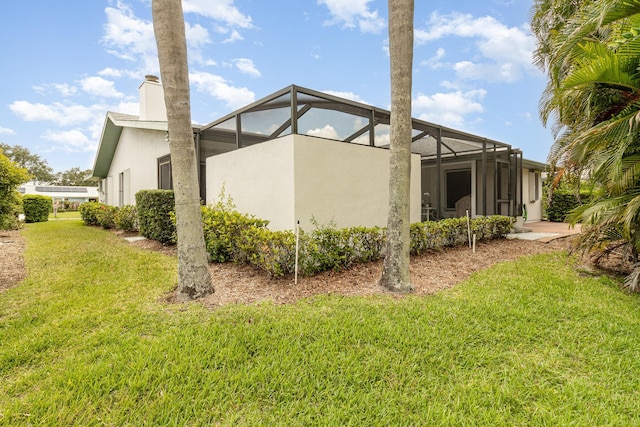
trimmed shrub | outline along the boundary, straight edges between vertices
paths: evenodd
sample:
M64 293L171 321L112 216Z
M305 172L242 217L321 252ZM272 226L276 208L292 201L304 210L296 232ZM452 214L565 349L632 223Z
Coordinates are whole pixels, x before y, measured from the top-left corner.
M410 229L411 239L411 254L421 254L431 250L437 250L449 246L460 246L468 243L468 231L466 218L452 218L439 221L430 221L412 224ZM515 219L507 216L490 216L488 217L477 217L470 220L471 233L476 235L476 240L488 240L504 236L512 230Z
M107 205L101 205L97 213L97 219L98 225L102 226L102 228L107 229L111 229L116 228L115 218L119 209L118 207Z
M27 194L23 196L22 200L23 202L23 207L25 218L25 222L29 223L44 222L48 221L48 217L53 208L52 198L47 196Z
M98 202L86 202L81 204L78 208L82 219L85 225L89 225L93 226L95 225L99 225L98 218L98 214L100 211L103 204Z
M266 228L260 227L252 227L243 231L241 245L249 263L266 272L272 277L280 277L294 273L295 265L295 234L291 231L272 231Z
M212 262L225 262L229 261L240 262L247 262L249 252L251 252L252 245L247 242L243 243L243 239L247 237L244 234L249 230L254 234L256 229L263 229L268 225L268 221L249 216L230 209L224 205L220 203L210 206L203 206L201 209L206 247L208 253Z
M116 213L114 218L115 224L115 228L122 230L126 232L131 232L138 231L138 226L137 211L136 206L130 205L125 205L118 209Z
M142 190L135 194L138 217L138 223L140 234L150 239L156 240L164 244L176 244L176 233L175 222L172 218L171 214L175 208L174 194L172 190Z
M571 211L581 205L587 203L591 200L591 195L584 193L580 194L580 202L575 194L562 191L555 191L552 195L551 200L547 209L547 216L550 221L555 222L564 222Z
M338 271L348 268L355 263L374 261L381 257L385 239L385 234L383 229L376 227L371 228L361 227L355 227L340 229L335 228L333 224L320 227L308 234L303 233L301 237L299 263L300 272L304 275L309 276L328 270Z

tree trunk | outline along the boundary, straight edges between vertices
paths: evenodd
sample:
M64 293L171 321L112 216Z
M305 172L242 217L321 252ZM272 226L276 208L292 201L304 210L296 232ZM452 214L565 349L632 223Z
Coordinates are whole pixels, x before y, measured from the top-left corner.
M410 250L410 190L412 125L411 116L412 71L413 53L413 30L414 0L388 0L389 16L389 41L391 85L390 150L389 212L387 227L386 253L380 285L391 291L407 293L413 291L409 272Z
M185 29L181 0L152 0L153 23L167 114L171 162L175 201L178 260L178 300L184 300L197 298L214 292L213 286L208 270L208 260L205 246L201 216L195 147L190 112L190 96Z

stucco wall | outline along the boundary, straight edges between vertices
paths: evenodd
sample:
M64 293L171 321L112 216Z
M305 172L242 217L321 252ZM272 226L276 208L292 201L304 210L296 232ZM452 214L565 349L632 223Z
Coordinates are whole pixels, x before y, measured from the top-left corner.
M129 169L129 187L128 195L125 195L125 200L129 200L131 204L135 204L135 194L139 191L145 189L158 189L157 178L158 174L157 159L169 153L169 146L165 139L165 132L161 131L131 128L123 128L108 174L110 181L108 188L110 193L107 201L109 205L118 206L119 202L119 174Z
M207 204L216 203L219 199L220 192L224 184L225 194L231 197L238 210L270 221L270 228L275 230L292 229L295 222L294 215L294 193L293 140L289 138L282 138L211 157L206 159L206 193Z
M388 209L389 163L389 151L356 144L349 144L306 136L299 135L295 137L295 171L296 215L303 228L308 229L312 228L311 218L315 218L320 224L327 224L333 220L339 227L362 226L387 226ZM421 168L419 155L412 155L412 198L411 223L420 221Z
M303 229L313 229L312 216L322 225L334 221L337 227L357 226L386 226L388 202L389 151L300 135L290 135L278 139L216 156L207 158L207 203L216 202L221 188L224 182L226 194L230 194L239 211L250 213L270 221L270 228L275 230L292 229L298 219ZM420 158L415 154L412 158L412 182L417 183L411 190L412 199L411 222L418 222L420 217Z

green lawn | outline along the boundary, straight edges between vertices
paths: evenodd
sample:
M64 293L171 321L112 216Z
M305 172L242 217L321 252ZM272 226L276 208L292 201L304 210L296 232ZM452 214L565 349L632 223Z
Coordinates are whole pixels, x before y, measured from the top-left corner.
M195 303L186 305L166 304L162 299L176 284L175 259L135 249L111 233L73 221L51 221L26 226L28 279L0 296L0 425L131 425L323 425L432 425L631 426L640 424L640 297L623 293L611 279L579 276L563 254L539 256L499 265L450 290L428 297L376 298L320 297L290 305L229 306L210 312Z
M53 213L49 213L49 220L62 219L81 219L80 213L77 211L67 211L63 212L58 212L55 217Z

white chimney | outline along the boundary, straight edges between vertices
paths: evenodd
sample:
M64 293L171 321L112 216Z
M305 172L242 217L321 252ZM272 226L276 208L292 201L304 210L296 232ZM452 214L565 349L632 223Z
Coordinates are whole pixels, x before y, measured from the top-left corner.
M139 119L149 121L166 121L167 117L163 89L158 77L153 75L147 75L144 82L139 86Z

